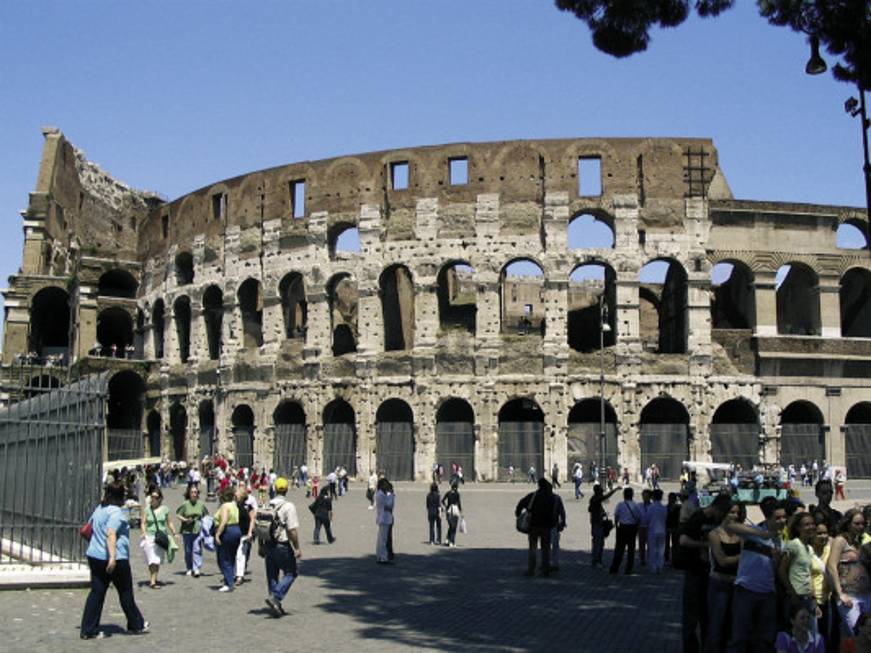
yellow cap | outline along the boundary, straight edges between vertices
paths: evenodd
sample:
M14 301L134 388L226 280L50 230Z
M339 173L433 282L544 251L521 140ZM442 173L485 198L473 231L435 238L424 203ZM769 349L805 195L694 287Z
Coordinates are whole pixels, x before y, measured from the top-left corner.
M283 477L280 477L275 480L274 487L277 492L286 492L288 488L289 484L287 479Z

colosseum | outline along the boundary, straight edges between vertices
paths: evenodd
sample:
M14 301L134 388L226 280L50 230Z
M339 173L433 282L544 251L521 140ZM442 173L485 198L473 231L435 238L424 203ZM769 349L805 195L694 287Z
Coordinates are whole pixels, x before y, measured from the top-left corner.
M462 464L467 479L504 479L509 467L565 470L600 459L635 473L653 463L674 479L683 460L766 464L829 460L854 476L871 477L871 262L865 237L857 250L843 247L842 235L867 233L865 209L733 199L711 140L692 138L588 138L455 144L387 151L290 164L220 181L170 201L119 182L89 160L55 128L47 128L36 186L23 213L23 263L6 288L3 366L8 371L28 359L108 372L108 459L147 456L192 460L218 450L240 463L287 471L304 461L315 471L343 466L359 477L378 469L397 479L427 479L435 462Z

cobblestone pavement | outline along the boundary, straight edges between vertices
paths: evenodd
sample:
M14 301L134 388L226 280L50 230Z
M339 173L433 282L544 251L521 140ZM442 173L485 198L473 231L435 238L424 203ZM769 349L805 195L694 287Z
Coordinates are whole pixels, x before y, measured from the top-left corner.
M209 554L203 578L186 578L180 558L160 572L167 585L160 592L138 586L135 599L154 630L141 637L127 635L116 595L110 590L102 618L108 639L84 642L78 639L78 627L86 590L0 591L0 651L106 651L176 650L193 645L199 650L275 650L292 646L297 650L376 651L463 649L469 651L513 650L630 651L679 651L681 577L675 571L652 577L639 566L636 577L612 576L589 565L590 539L586 499L574 502L570 488L560 490L567 507L569 527L563 535L561 570L554 578L525 578L525 537L514 531L513 507L531 485L467 485L461 492L470 533L458 536L458 548L428 547L423 484L398 483L394 549L398 556L396 566L377 566L374 561L375 524L359 483L335 506L335 545L312 545L313 520L301 491L290 492L301 518L304 557L300 576L284 603L291 615L274 620L264 607L265 581L262 560L253 554L248 582L231 594L218 594L219 577L213 554ZM141 584L148 575L139 552L134 546L134 579ZM167 506L176 507L180 500L180 491L167 492ZM867 492L854 492L850 503Z

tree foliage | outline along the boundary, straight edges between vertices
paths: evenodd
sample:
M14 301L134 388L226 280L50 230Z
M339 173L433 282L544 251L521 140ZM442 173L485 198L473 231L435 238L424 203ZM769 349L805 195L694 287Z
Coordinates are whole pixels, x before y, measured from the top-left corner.
M797 32L816 36L829 54L840 59L832 68L835 77L842 81L856 83L866 90L871 88L871 2L867 0L756 0L760 15L775 25L788 27ZM594 45L600 50L617 57L625 57L646 50L650 41L650 29L654 27L677 27L685 21L693 10L701 17L714 17L734 6L736 0L604 0L554 0L560 10L571 12L591 28Z

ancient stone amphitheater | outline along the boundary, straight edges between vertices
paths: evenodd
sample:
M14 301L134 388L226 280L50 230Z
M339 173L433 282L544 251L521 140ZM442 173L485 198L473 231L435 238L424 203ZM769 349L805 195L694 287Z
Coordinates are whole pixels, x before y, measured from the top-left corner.
M109 459L150 455L191 460L220 449L241 463L288 471L303 461L317 471L343 465L360 477L378 469L395 478L427 479L435 462L461 464L468 479L504 479L509 467L568 470L575 461L600 461L637 472L652 463L674 478L683 460L768 464L827 459L855 476L871 476L871 263L868 250L837 247L866 230L864 209L733 199L711 140L672 138L538 140L418 147L285 165L217 182L171 201L130 188L85 159L55 128L44 129L45 143L36 186L25 211L23 264L7 287L3 363L7 373L23 360L61 362L87 370L110 370L107 425Z

